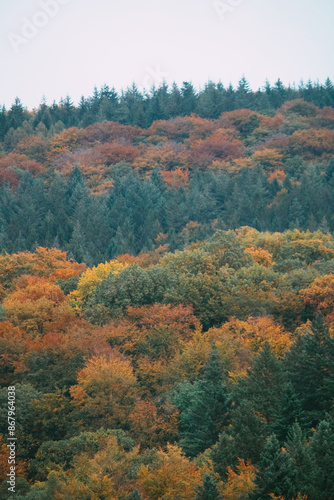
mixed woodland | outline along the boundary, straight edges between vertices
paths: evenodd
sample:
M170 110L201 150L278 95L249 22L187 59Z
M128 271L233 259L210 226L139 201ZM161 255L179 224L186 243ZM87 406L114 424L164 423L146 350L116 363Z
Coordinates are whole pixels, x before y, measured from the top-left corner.
M11 108L0 113L0 497L8 500L7 395L7 386L15 386L17 425L16 499L38 500L334 500L334 87L331 82L285 87L281 81L253 93L244 77L235 88L209 82L200 92L187 82L180 88L164 84L144 95L134 86L119 94L105 86L75 106L69 98L28 112L17 98Z

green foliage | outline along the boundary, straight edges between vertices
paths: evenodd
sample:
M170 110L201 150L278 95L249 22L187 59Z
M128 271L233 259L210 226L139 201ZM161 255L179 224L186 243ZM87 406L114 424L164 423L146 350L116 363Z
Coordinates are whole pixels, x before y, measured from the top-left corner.
M273 493L277 496L282 496L285 498L293 498L297 496L298 492L296 482L297 473L291 456L283 449L281 449L278 440L274 434L268 440L266 445L261 455L258 465L259 471L257 475L257 490L254 498L261 500L269 500L270 493Z
M325 417L325 413L331 409L333 404L334 370L334 341L330 336L326 325L321 314L319 314L312 324L312 332L308 332L304 335L298 338L292 347L285 360L285 367L288 372L290 380L305 412L312 425L316 425L321 419Z
M218 500L221 498L218 491L217 486L217 482L214 478L214 477L206 473L203 477L203 486L198 487L197 493L196 500Z
M265 420L268 425L273 425L277 413L279 409L282 396L283 386L285 379L281 364L271 350L270 345L266 342L263 348L256 356L247 372L247 378L241 378L234 390L234 395L237 401L247 401L252 404L255 408Z
M310 500L324 500L333 497L334 493L334 431L334 427L333 418L329 417L325 420L321 421L311 440L310 447L310 452L312 463L312 486Z
M179 425L180 443L184 451L188 456L193 457L204 451L216 442L226 420L227 413L230 403L229 397L226 388L223 384L223 374L222 365L218 355L217 348L213 345L208 362L205 368L203 379L198 380L191 384L187 382L180 384L173 396L174 403L180 410L180 420Z

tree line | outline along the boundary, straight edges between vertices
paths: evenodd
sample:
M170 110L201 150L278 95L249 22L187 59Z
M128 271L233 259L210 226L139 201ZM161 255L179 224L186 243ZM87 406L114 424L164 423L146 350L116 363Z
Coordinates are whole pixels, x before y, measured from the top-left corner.
M83 128L98 122L109 121L115 121L127 125L133 125L145 128L150 126L155 120L166 120L179 116L188 116L194 113L203 118L216 119L224 112L245 108L271 115L287 101L301 98L321 108L334 105L334 86L329 78L323 83L309 81L306 83L302 82L297 86L285 86L280 79L273 86L268 82L259 90L253 91L244 76L234 88L231 84L225 87L222 83L208 82L202 89L198 90L190 82L186 82L180 87L176 84L170 85L163 83L158 87L154 87L148 92L139 90L135 84L125 90L119 92L107 85L95 89L92 95L86 98L82 97L76 106L69 95L58 103L48 105L44 100L37 109L29 112L18 97L7 111L4 105L0 110L0 141L4 141L8 132L10 136L17 128L34 129L54 133L65 128L76 126Z

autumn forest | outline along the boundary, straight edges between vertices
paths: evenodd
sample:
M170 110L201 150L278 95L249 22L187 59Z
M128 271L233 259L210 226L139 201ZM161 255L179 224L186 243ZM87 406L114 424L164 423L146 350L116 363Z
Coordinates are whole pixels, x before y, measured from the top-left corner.
M145 94L134 85L120 93L106 85L75 105L69 97L49 106L44 100L37 109L28 111L17 97L10 109L0 108L0 499L13 498L8 488L8 387L16 387L16 500L334 500L334 86L331 81L286 86L279 80L254 93L244 76L236 87L210 82L200 90L186 82L182 86L162 84Z

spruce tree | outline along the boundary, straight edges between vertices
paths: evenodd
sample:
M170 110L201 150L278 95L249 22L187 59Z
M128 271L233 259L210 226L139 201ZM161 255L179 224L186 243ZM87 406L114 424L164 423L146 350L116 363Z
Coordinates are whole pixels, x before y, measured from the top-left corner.
M251 403L255 410L262 415L262 416L269 425L273 425L280 406L285 377L280 362L272 351L270 345L266 342L261 350L254 359L250 367L247 371L247 377L241 378L234 391L234 395L238 403L243 400Z
M278 410L278 412L275 416L274 430L278 438L281 442L285 441L291 428L296 421L303 429L307 429L310 425L303 410L302 405L291 383L288 383L285 387Z
M195 500L220 500L221 498L219 494L217 486L217 482L213 476L209 474L205 474L203 477L203 486L199 486L197 489L197 493L196 498Z
M297 475L292 458L284 449L281 449L280 445L275 435L272 435L268 440L266 445L261 455L260 461L257 465L258 470L256 484L258 486L253 500L269 500L271 494L289 499L296 497L298 493L295 483Z
M321 421L311 440L310 447L310 451L313 468L312 480L313 484L312 495L309 496L310 500L326 500L334 498L334 422L333 417L327 416L326 420Z
M204 451L217 442L220 433L226 420L226 415L230 402L226 388L223 384L223 368L215 345L213 345L208 362L205 368L203 379L197 381L193 384L186 383L180 384L178 389L174 395L174 402L180 410L179 433L180 431L180 443L183 449L188 456L193 457Z

